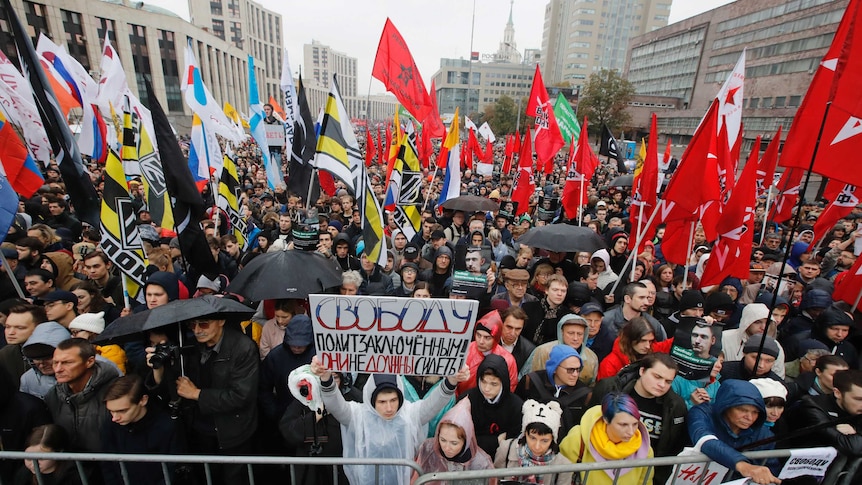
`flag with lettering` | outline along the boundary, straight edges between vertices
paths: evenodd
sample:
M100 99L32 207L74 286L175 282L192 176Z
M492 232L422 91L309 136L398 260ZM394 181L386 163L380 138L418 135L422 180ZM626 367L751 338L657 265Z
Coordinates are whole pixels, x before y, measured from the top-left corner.
M581 132L581 127L573 110L569 102L561 92L554 103L554 114L558 122L560 131L564 140L568 141L573 140L578 140Z
M545 172L549 174L549 165L552 169L554 157L565 144L546 90L542 78L539 66L537 63L529 100L526 108L528 116L535 118L535 137L533 141L539 166L545 167Z
M829 206L820 214L813 228L814 238L810 246L812 248L829 233L838 221L850 214L855 207L860 203L857 187L837 180L829 180L823 197L830 202Z
M395 95L399 102L418 120L424 120L432 105L429 95L416 64L410 52L404 39L389 18L387 18L379 43L372 72L372 76L382 82L388 91Z
M19 57L20 65L33 90L34 100L55 157L73 208L78 219L93 226L98 226L101 200L82 161L79 149L51 86L41 65L40 57L36 52L26 28L20 21L9 0L2 0L7 14L8 22Z
M146 269L148 264L138 228L136 213L129 194L122 162L114 150L109 150L104 171L104 184L100 224L101 239L100 246L106 255L120 271L127 281L128 295L129 299L138 299L147 277Z

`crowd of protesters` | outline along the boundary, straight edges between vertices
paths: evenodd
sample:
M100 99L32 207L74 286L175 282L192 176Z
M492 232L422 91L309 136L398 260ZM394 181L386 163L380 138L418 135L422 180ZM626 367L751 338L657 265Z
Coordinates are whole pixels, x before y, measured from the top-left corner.
M342 187L313 201L319 222L318 254L343 270L340 294L477 299L480 311L464 368L452 376L353 375L329 371L317 360L306 300L249 301L225 288L249 261L269 251L294 249L293 227L310 214L304 195L287 192L287 183L270 190L252 141L235 150L243 194L240 204L251 229L246 248L227 229L228 219L200 221L221 274L218 278L192 277L172 228L160 228L152 221L139 180L128 183L150 266L141 304L125 301L119 271L100 248L100 231L76 220L55 166L46 170L46 185L34 198L23 201L3 245L0 316L5 329L0 357L0 434L4 450L346 457L415 459L424 472L527 467L507 479L522 483L573 484L572 473L546 473L544 465L674 456L695 442L713 460L758 484L778 483L779 462L753 463L738 450L772 436L780 439L755 446L764 449L819 445L836 447L843 457L862 457L862 435L853 418L862 414L862 373L858 353L861 340L852 306L832 298L835 283L855 262L859 206L811 250L812 226L823 206L805 202L797 231L764 219L760 206L748 278L728 278L714 287L701 287L699 278L712 247L700 228L695 231L689 266L663 261L661 227L640 254L633 255L627 188L610 186L617 164L602 164L590 184L581 222L603 237L607 247L593 252L564 253L529 247L519 241L534 226L569 222L560 213L561 163L551 175L538 175L530 207L507 212L515 180L506 174L482 175L464 169L460 192L492 199L501 209L484 213L438 209L443 173L424 170L421 228L409 236L386 214L387 264L381 267L365 256L361 214L353 196ZM91 344L120 316L209 293L237 299L258 310L253 318L240 323L212 314L188 321L178 330L157 329L119 343ZM332 470L300 466L296 483L373 483L409 483L412 477L407 468L354 465ZM64 461L42 460L39 471L54 483L80 483L75 467ZM672 469L623 468L618 483L665 483ZM122 483L119 465L107 462L84 464L89 483ZM34 483L34 465L6 461L0 464L3 483ZM321 406L313 411L291 389L294 370L319 383L313 390ZM128 463L131 483L165 483L159 464ZM217 483L243 483L248 478L244 464L224 464L211 475ZM184 372L163 352L164 344L178 340L180 331L194 344L183 353ZM193 466L170 466L168 472L176 483L203 483L203 470ZM285 468L258 468L259 483L290 481ZM367 169L377 196L384 197L386 163ZM614 470L589 473L585 484L612 483ZM458 279L464 271L486 282L481 288ZM786 267L781 258L788 247L794 256ZM212 193L206 188L202 196L212 206ZM99 188L101 171L90 167ZM12 279L25 291L20 299ZM807 428L803 437L790 430Z

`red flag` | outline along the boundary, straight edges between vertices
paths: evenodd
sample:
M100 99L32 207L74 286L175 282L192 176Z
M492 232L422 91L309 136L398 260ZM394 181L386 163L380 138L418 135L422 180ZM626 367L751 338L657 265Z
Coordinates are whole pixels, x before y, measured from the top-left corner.
M756 182L760 144L760 136L753 145L751 153L724 209L718 224L719 237L711 252L700 281L701 287L718 284L726 277L748 278L749 270L749 262L753 244L754 222L754 212L756 204Z
M419 120L425 120L432 105L429 95L416 64L403 38L391 21L387 18L380 40L372 72L372 76L382 82L388 91L392 92L409 113Z
M272 107L274 113L278 115L280 121L284 122L287 118L285 113L281 106L274 97L275 96L270 95L268 102Z
M668 225L662 243L662 251L667 261L679 264L687 264L687 248L690 242L691 224L700 219L709 241L717 238L716 227L720 215L718 211L720 192L718 181L716 124L718 103L713 101L706 116L695 132L681 159L679 166L669 183L662 200L655 209L660 211L653 224L664 222ZM700 181L696 185L691 182Z
M421 130L419 144L417 148L418 153L417 154L420 160L422 169L428 168L430 164L430 158L433 152L433 147L431 141L432 134L430 129L426 123Z
M376 149L376 147L370 131L370 127L366 126L366 141L365 162L367 167L371 167Z
M813 228L814 238L809 248L813 248L814 245L826 236L839 220L847 216L859 202L858 194L856 193L857 187L852 185L846 184L837 180L829 180L823 197L831 202L826 209L818 218Z
M519 136L517 132L514 134L507 135L506 152L503 164L501 168L501 175L508 175L511 170L511 165L515 152L515 140L517 140Z
M836 179L854 185L862 185L862 170L847 170L847 161L857 158L862 132L862 99L859 95L859 80L862 75L862 26L857 24L861 11L860 0L851 0L839 25L830 47L819 66L800 107L793 120L783 151L784 155L780 161L780 166L807 169L811 163L818 134L823 122L823 129L812 170L831 179ZM827 115L827 103L832 102Z
M429 140L432 138L441 138L445 136L446 130L440 118L437 101L435 80L432 80L429 96L431 107L423 123L423 130L429 130Z
M486 140L486 148L483 155L482 160L485 163L489 163L494 164L494 149L490 141L491 140Z
M468 156L473 157L469 152L469 147L470 149L469 143L460 143L460 166L461 170L465 170L468 166L468 162L467 158ZM469 162L469 165L472 166L472 157Z
M804 170L799 168L787 168L783 173L777 187L782 191L776 199L771 220L777 223L782 223L788 220L792 217L793 208L797 205Z
M529 127L528 127L523 140L521 152L519 156L519 162L518 171L515 177L512 194L512 201L518 202L517 215L521 215L529 211L529 201L535 190L535 185L533 175L533 160L531 142L531 135Z
M657 206L658 174L658 163L657 118L653 112L651 119L651 127L647 146L646 157L641 166L636 167L633 180L632 193L633 199L630 210L630 221L636 238L638 232L644 232L644 236L639 240L637 254L641 253L645 246L645 242L652 236L642 229L642 225L646 223ZM643 210L641 219L641 208Z
M759 197L765 194L773 182L775 169L778 161L778 149L780 144L782 128L780 125L775 136L769 144L761 159L758 164L757 177L757 196Z
M538 164L545 167L547 173L547 164L552 163L555 156L565 144L553 111L548 94L542 79L540 70L537 64L530 96L526 110L528 116L535 117L535 146Z
M318 176L321 189L328 195L331 197L336 194L336 188L334 180L332 174L326 170L318 170Z
M663 157L662 163L665 167L669 164L672 157L671 140L669 136L668 138L666 148Z
M570 147L569 162L561 202L567 218L574 219L578 216L578 209L587 202L587 195L586 190L588 182L592 177L599 162L598 158L592 150L587 134L588 121L585 117L581 131L582 135L575 144L574 136Z
M833 295L833 300L838 301L843 301L851 305L856 305L862 290L862 257L859 257L850 269L837 275L835 281Z

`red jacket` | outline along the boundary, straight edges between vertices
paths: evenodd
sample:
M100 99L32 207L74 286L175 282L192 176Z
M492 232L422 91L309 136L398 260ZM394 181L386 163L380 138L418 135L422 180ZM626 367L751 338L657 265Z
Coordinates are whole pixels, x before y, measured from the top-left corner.
M502 322L498 311L496 310L487 314L476 323L476 329L484 329L490 332L494 340L493 346L490 352L503 357L506 362L509 371L510 385L510 391L513 393L518 383L518 369L516 361L510 352L499 345L502 329ZM469 344L466 359L466 365L470 368L471 378L469 380L459 383L456 389L456 394L459 396L472 388L477 386L479 376L476 375L480 364L486 356L478 350L476 342L474 341Z
M619 337L617 337L614 342L613 348L610 354L600 362L598 373L596 379L597 381L605 378L615 376L622 368L631 363L630 359L621 349L619 343ZM669 353L675 339L671 338L660 342L654 342L652 345L652 351L656 353Z

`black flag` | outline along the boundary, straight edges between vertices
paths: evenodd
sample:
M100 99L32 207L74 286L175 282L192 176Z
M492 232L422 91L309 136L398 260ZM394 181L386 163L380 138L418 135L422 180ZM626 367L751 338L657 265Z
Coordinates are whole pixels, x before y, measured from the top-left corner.
M314 122L310 112L302 79L300 74L298 81L299 88L297 93L298 103L298 115L295 122L293 136L292 151L289 164L289 177L288 190L300 196L304 199L308 196L309 184L313 183L312 176L314 171L310 162L314 156L317 144ZM310 201L306 201L307 207L311 207L321 194L319 184L313 184Z
M95 227L100 227L101 200L93 184L89 174L84 167L79 149L40 63L39 57L24 26L20 21L9 0L2 0L3 7L6 11L23 74L30 81L36 105L65 185L72 206L78 219Z
M603 125L601 144L599 150L599 154L611 158L616 159L618 171L621 174L626 174L628 171L624 163L624 157L622 152L616 139L615 139L607 125Z
M150 108L155 135L160 154L166 187L171 198L175 227L183 256L199 276L201 273L211 279L217 277L219 270L210 250L203 232L199 224L205 213L204 202L195 184L187 159L183 155L169 122L154 92L149 80L146 80L147 97L150 101Z

